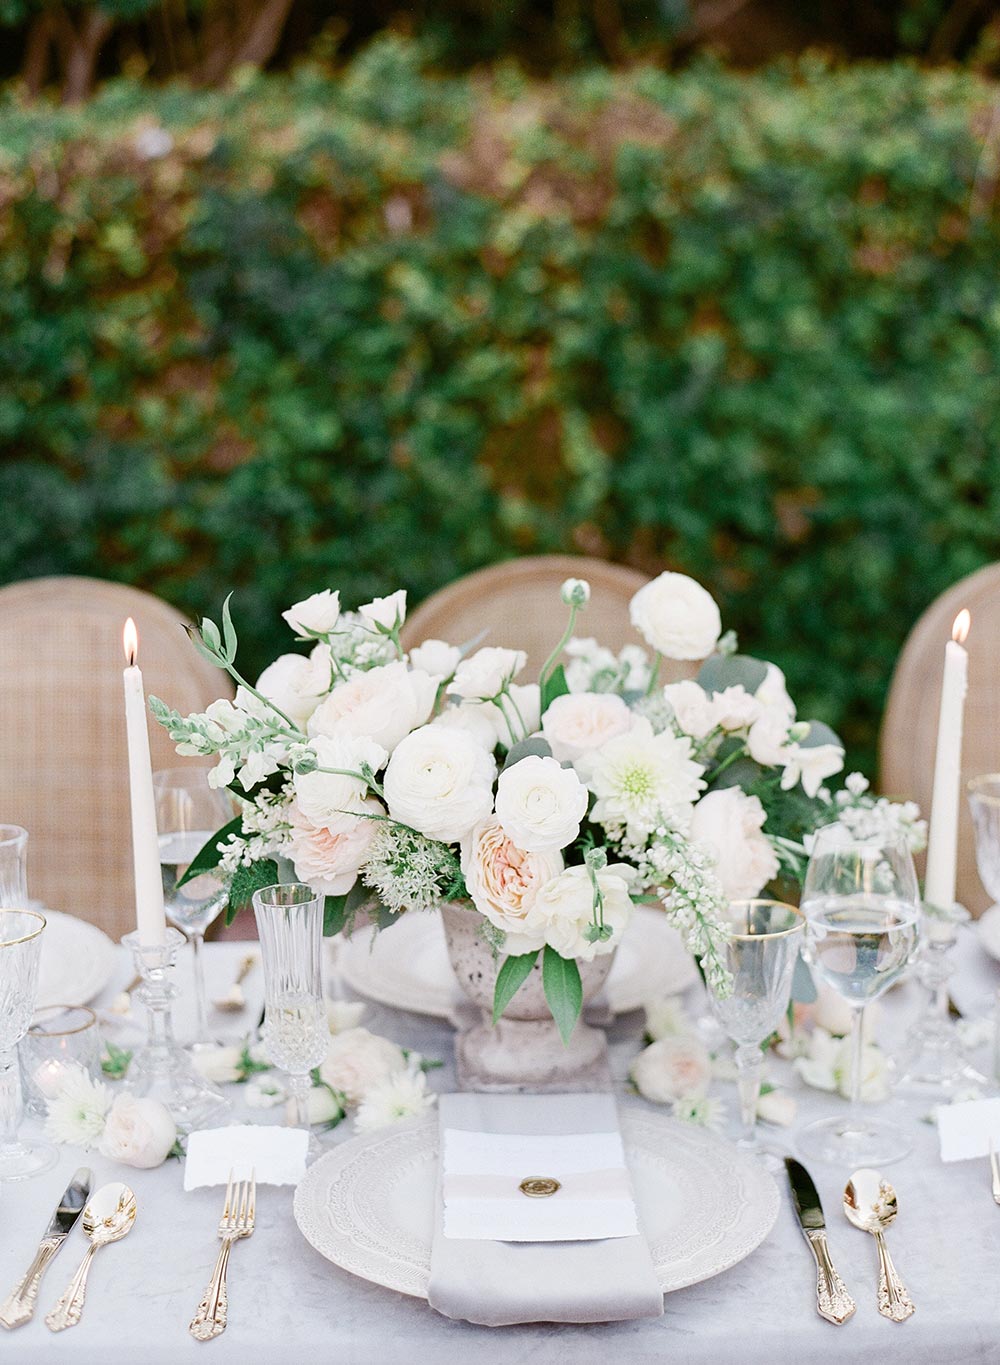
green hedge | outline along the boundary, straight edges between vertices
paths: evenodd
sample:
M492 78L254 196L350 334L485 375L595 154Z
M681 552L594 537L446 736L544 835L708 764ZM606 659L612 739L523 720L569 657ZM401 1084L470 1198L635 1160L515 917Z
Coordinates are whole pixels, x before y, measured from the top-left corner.
M350 600L402 582L417 599L465 571L507 555L572 549L695 574L714 590L747 649L778 660L805 712L835 724L859 758L868 757L893 660L916 615L945 585L1000 553L1000 225L980 148L994 92L970 76L894 65L833 70L812 64L746 76L706 66L681 74L585 72L552 86L531 85L507 70L461 82L424 76L414 48L380 41L335 78L311 68L211 95L114 83L81 112L0 102L0 581L53 572L94 573L144 585L193 612L216 607L228 587L252 664L288 644L278 609L322 585L340 585Z

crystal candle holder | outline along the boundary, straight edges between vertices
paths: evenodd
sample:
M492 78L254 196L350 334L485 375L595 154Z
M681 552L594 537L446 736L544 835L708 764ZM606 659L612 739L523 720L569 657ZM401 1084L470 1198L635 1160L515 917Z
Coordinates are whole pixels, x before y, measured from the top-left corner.
M137 931L124 936L122 941L131 951L142 983L135 994L147 1009L147 1036L145 1044L137 1049L129 1067L126 1086L134 1095L158 1099L170 1112L179 1131L183 1133L214 1123L227 1112L229 1105L221 1091L197 1073L188 1055L176 1042L173 1031L172 1004L179 992L171 979L179 949L186 940L178 930L167 928L163 945L142 945Z
M102 1042L95 1012L86 1006L52 1005L38 1010L18 1049L24 1085L25 1109L36 1117L46 1117L48 1102L59 1094L68 1072L77 1067L96 1080L101 1080Z

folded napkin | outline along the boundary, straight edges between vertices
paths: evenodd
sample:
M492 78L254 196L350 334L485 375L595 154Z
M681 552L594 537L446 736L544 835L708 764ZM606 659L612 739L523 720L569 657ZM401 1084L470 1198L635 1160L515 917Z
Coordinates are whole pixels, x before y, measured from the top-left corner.
M526 1322L601 1322L662 1315L663 1300L648 1247L638 1225L624 1164L614 1098L599 1094L547 1095L454 1094L439 1097L441 1153L428 1301L443 1315L492 1326ZM563 1188L549 1198L529 1199L516 1188L522 1178L558 1178ZM484 1231L503 1232L504 1241L483 1235ZM519 1240L525 1234L546 1238L538 1241Z

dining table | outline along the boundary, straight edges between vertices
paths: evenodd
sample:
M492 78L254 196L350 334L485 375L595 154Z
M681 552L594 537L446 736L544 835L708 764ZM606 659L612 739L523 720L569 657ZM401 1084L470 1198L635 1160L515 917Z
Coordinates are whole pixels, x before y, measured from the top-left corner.
M72 1330L53 1335L42 1319L63 1289L86 1243L77 1229L47 1273L34 1321L0 1337L0 1359L24 1365L103 1365L108 1362L174 1365L193 1360L291 1365L307 1362L370 1365L389 1360L448 1365L486 1358L494 1365L606 1365L608 1360L703 1365L894 1361L931 1364L1000 1362L1000 1209L991 1197L989 1161L941 1162L932 1114L935 1098L896 1095L883 1106L909 1127L912 1153L888 1169L900 1207L889 1238L893 1256L917 1309L911 1319L897 1324L879 1315L876 1304L876 1249L871 1238L847 1224L841 1198L850 1171L813 1163L809 1166L823 1201L833 1259L858 1305L852 1319L836 1327L815 1312L815 1271L779 1169L780 1209L775 1226L758 1249L723 1274L668 1294L661 1318L598 1325L542 1324L490 1328L445 1318L426 1303L355 1277L328 1262L305 1241L294 1220L291 1187L258 1187L256 1231L234 1247L229 1272L229 1313L226 1333L211 1342L195 1341L187 1329L215 1263L222 1189L183 1190L183 1161L169 1158L158 1170L131 1169L77 1148L60 1147L59 1166L39 1177L0 1186L0 1297L23 1275L60 1194L80 1165L92 1167L95 1187L108 1180L126 1180L135 1191L138 1213L131 1236L101 1252L93 1268L83 1320ZM454 1031L447 1021L370 1003L363 1025L443 1064L429 1073L430 1085L440 1093L455 1089ZM988 1014L1000 983L1000 966L985 954L971 928L960 935L952 994L967 1015ZM808 1089L793 1077L789 1063L770 1059L769 1078L794 1089L799 1108L793 1126L766 1128L767 1140L795 1155L795 1129L846 1104L839 1096ZM643 1015L632 1012L608 1026L612 1068L621 1105L647 1105L627 1086L628 1065L641 1046ZM878 1041L892 1050L927 1003L922 988L910 980L885 999ZM214 1035L236 1042L255 1028L261 1011L262 981L260 966L245 979L246 1008L238 1013L211 1012ZM225 995L248 943L207 944L204 955L209 998ZM174 1025L182 1042L194 1027L189 962L182 954ZM247 1109L238 1083L226 1086L234 1122L283 1122L283 1109ZM132 958L119 947L115 975L94 1005L103 1015L132 976ZM104 1031L120 1047L136 1041L142 1011ZM727 1101L729 1132L735 1136L737 1108L734 1085L716 1081L712 1091ZM321 1137L330 1148L353 1137L349 1119ZM691 991L691 1008L700 1008L698 984ZM992 1066L988 1044L976 1059Z

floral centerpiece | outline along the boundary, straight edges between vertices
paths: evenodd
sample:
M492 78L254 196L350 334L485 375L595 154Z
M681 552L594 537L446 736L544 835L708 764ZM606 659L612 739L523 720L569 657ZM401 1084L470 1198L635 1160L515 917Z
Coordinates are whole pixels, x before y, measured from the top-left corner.
M843 810L822 784L842 769L843 749L833 732L818 722L799 721L777 667L736 653L713 598L688 576L666 572L636 593L631 619L653 651L631 646L618 655L573 633L590 588L580 579L562 585L569 621L536 683L523 680L527 657L519 650L427 640L407 653L400 640L407 604L403 590L345 612L335 591L320 591L283 614L307 652L283 654L252 685L236 671L237 638L226 599L220 625L206 618L191 634L196 648L236 680L236 697L185 718L154 697L150 705L183 754L217 758L208 780L235 793L241 813L198 854L187 876L217 867L230 881L230 917L250 900L254 888L278 881L283 859L325 898L325 931L339 932L363 909L383 928L403 914L466 902L497 962L492 1015L496 1022L538 965L546 999L565 1043L574 1029L583 1001L580 967L615 951L638 900L660 904L709 978L725 982L719 947L726 899L754 895L782 873L797 874L809 832ZM661 660L703 661L697 680L661 684Z

